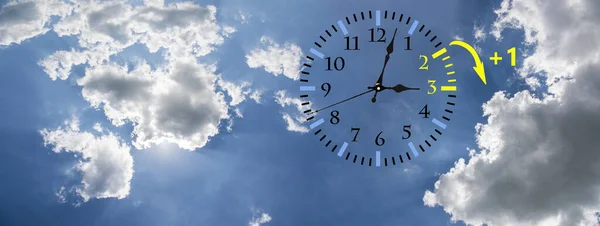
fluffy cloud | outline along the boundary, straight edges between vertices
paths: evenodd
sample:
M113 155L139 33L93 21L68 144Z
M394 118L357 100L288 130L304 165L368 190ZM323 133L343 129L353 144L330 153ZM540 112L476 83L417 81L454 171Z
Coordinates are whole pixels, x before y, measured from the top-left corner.
M261 99L262 91L254 90L250 89L251 83L246 81L244 81L239 84L235 84L235 83L222 80L219 80L218 83L221 88L226 91L231 98L231 102L229 103L231 106L235 106L245 101L247 97L249 97L256 102L260 103Z
M287 125L286 129L289 131L302 133L306 133L310 130L308 128L302 125L301 126L302 118L298 116L294 117L286 113L282 113L282 116Z
M485 41L486 37L487 37L487 33L485 32L485 28L486 27L482 26L475 25L473 29L473 35L475 39L476 42L480 42Z
M250 98L255 101L255 102L260 104L261 103L262 103L261 97L264 92L264 90L255 90L250 93L249 98Z
M507 28L518 28L523 29L525 36L525 42L536 46L535 50L524 59L524 64L518 73L524 78L532 78L532 82L538 79L534 76L543 72L544 84L550 86L549 93L560 94L563 90L563 81L572 78L574 71L588 63L598 59L598 54L596 50L600 49L600 31L598 27L600 18L597 14L600 9L600 2L591 0L551 0L542 2L527 0L520 0L512 1L504 0L500 8L495 11L499 16L493 27L492 35L501 40L501 32Z
M259 103L261 91L250 89L250 83L236 83L225 81L216 73L216 66L198 62L197 58L213 52L231 33L235 32L235 28L218 24L216 20L216 8L212 6L203 7L191 2L182 2L167 4L159 0L135 4L123 1L73 1L68 4L56 1L8 3L0 13L0 43L17 43L23 40L43 33L47 30L52 30L61 37L68 36L77 39L77 45L68 50L58 51L38 62L52 80L67 80L74 66L85 65L85 73L76 83L82 87L82 95L92 106L103 110L110 121L118 127L130 122L133 126L133 146L141 150L164 142L174 143L182 148L190 150L203 147L211 137L217 135L222 120L230 119L229 108L240 104L249 97ZM136 44L144 46L152 53L160 52L164 57L164 62L159 65L150 65L142 59L134 62L116 62L114 57ZM25 24L36 24L35 32L27 30ZM49 20L52 15L59 16L53 25ZM225 95L231 96L231 101L225 101Z
M29 1L9 2L0 9L0 46L3 45L18 44L25 40L45 33L51 29L48 26L50 22L51 16L56 16L63 17L71 11L71 6L61 1L55 0L48 0L46 1Z
M259 226L266 223L270 222L272 219L272 217L267 213L265 213L261 211L254 212L253 219L247 224L250 226ZM259 215L258 217L255 215Z
M40 132L43 137L45 145L53 146L52 150L56 153L66 152L73 153L80 157L75 169L82 174L82 180L81 185L73 189L85 202L93 198L116 198L121 199L127 197L130 191L130 184L133 174L133 159L130 153L130 147L123 142L112 133L97 135L88 132L80 131L77 119L75 119L54 130L43 129ZM60 202L66 202L66 188L62 187L57 193Z
M262 46L250 51L246 56L248 66L251 68L258 68L263 67L265 71L276 76L282 74L290 79L297 80L299 77L301 66L302 52L300 47L292 43L286 43L282 46L279 44L274 42L271 38L263 36L261 39Z
M235 19L240 21L242 24L246 24L248 23L250 18L252 18L252 15L248 14L248 13L243 11L239 11L237 15L236 14Z
M274 97L276 102L283 108L284 108L284 112L282 112L282 116L287 125L287 130L290 131L302 133L305 133L309 131L308 127L302 125L305 120L304 116L302 112L307 109L310 109L310 105L304 106L301 105L303 101L298 98L290 97L285 90L281 90L276 92Z
M60 36L76 36L80 48L67 51L59 51L43 60L39 63L52 79L67 79L72 67L86 63L93 67L108 62L110 57L137 43L143 44L152 52L156 52L160 49L166 50L167 57L176 58L180 56L192 55L197 57L208 54L224 42L224 37L236 30L230 27L220 26L216 23L216 8L212 6L204 7L188 2L177 3L157 6L143 5L134 7L128 3L120 1L105 1L101 2L86 2L75 4L73 12L57 22L52 29Z
M600 107L600 55L600 3L594 0L563 1L555 0L545 1L505 0L497 11L498 17L493 34L498 38L504 28L519 28L524 30L527 43L533 45L533 53L526 57L524 66L518 71L523 78L541 78L549 88L546 94L537 97L527 90L511 95L500 92L484 105L484 116L488 117L486 124L477 125L477 141L481 152L471 151L469 160L460 159L450 171L440 176L433 191L426 191L423 200L427 206L439 205L452 215L452 220L460 220L472 225L566 225L599 225L595 213L600 211L600 180L600 168L597 163L600 159L600 153L596 151L600 145L596 135L600 122L597 118Z
M152 145L166 142L178 144L181 148L191 150L204 146L210 137L217 134L219 125L222 119L228 119L228 106L225 102L223 94L215 92L215 81L217 77L213 74L215 67L198 64L194 58L184 59L179 57L177 62L171 62L154 70L147 64L143 63L138 65L130 71L128 67L110 64L87 69L83 78L77 81L82 88L82 96L95 107L101 107L113 124L119 126L129 121L133 123L134 146L139 149L145 149Z

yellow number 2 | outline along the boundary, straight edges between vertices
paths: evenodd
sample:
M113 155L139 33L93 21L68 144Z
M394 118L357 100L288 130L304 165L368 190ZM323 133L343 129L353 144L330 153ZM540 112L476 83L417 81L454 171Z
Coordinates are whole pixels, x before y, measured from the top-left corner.
M427 66L428 61L428 57L424 55L420 55L420 59L423 59L424 57L424 62L420 68L418 69L421 70L428 70L428 64Z
M437 90L437 89L435 85L436 80L428 80L428 82L430 86L430 88L433 90L429 90L428 93L429 94L434 94Z

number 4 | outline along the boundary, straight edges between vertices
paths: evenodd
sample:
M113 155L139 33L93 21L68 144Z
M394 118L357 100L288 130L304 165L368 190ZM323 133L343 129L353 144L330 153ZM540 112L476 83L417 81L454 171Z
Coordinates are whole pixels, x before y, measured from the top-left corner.
M428 109L428 105L425 105L421 110L419 113L420 115L424 115L423 118L429 118L428 115L429 117L430 111Z

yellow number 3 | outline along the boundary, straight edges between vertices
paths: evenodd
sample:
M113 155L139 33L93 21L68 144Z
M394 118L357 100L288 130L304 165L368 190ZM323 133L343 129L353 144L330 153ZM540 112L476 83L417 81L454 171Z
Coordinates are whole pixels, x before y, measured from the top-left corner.
M428 80L428 82L430 86L430 88L433 90L429 90L428 93L429 94L434 94L437 90L437 89L435 85L436 80Z

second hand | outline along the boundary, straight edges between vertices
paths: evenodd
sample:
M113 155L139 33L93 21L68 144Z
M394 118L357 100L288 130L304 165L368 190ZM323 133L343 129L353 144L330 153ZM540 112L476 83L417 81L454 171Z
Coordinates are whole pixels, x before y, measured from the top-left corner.
M343 100L339 102L332 104L323 108L322 108L310 113L310 114L314 114L319 112L321 111L337 105L345 102L355 98L362 95L375 91L375 89L372 89L364 92L351 97Z

